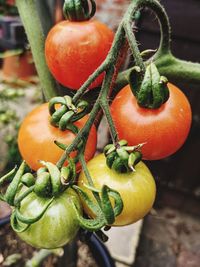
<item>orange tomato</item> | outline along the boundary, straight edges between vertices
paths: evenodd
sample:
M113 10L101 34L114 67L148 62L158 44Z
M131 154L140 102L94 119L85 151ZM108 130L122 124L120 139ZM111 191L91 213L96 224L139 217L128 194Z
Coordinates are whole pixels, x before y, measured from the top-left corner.
M182 91L172 84L168 83L168 87L170 92L170 96L167 102L157 109L149 109L140 107L137 103L137 101L129 86L124 87L118 94L111 105L111 113L120 139L124 139L127 140L129 145L136 145L140 143L146 143L142 148L143 159L156 160L164 158L176 152L184 143L188 135L190 129L192 116L190 104Z
M56 140L64 144L69 145L74 140L75 136L72 132L67 130L63 131L51 125L49 121L50 116L48 110L48 102L37 107L28 114L23 121L19 130L18 139L18 144L20 152L23 158L32 169L36 170L42 166L38 160L42 160L51 162L55 164L59 159L63 153L63 150L58 147L54 142ZM97 135L95 126L92 126L88 139L86 146L85 153L85 157L86 161L92 158L95 152L96 148L97 139ZM86 116L74 123L78 128L82 128L87 120L88 116ZM74 156L76 152L72 152L71 155Z
M78 89L105 59L111 46L113 40L114 34L106 25L95 20L88 20L90 21L79 22L63 21L55 25L48 34L45 44L45 53L47 65L55 79L63 85L72 89ZM100 85L103 79L103 73L93 82L90 88L96 87Z

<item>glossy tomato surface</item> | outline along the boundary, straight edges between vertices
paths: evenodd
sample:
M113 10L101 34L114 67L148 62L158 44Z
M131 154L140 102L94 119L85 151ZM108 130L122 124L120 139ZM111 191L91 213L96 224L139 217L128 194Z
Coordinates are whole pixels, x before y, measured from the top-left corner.
M145 143L142 149L143 157L145 159L152 160L156 160L164 158L174 153L182 146L186 139L190 130L192 117L190 104L182 91L172 84L168 83L168 87L170 92L170 96L167 102L157 109L148 109L139 107L136 100L129 86L124 87L118 94L111 105L111 113L120 139L124 139L127 140L129 145L136 145L140 143Z
M55 127L51 125L49 121L50 117L48 110L48 102L37 107L28 114L23 121L19 130L18 139L18 144L20 152L23 158L32 169L36 170L42 166L39 162L39 160L42 160L54 163L55 164L59 159L63 153L63 150L53 143L56 140L64 144L68 145L74 140L75 136L70 130L62 131ZM85 153L85 157L86 161L92 158L95 152L96 148L97 139L97 135L95 126L92 126L86 146ZM75 124L79 129L83 127L88 117L87 115L75 123ZM72 156L75 155L73 151Z
M114 34L106 25L95 20L88 20L90 21L78 22L62 21L53 27L48 34L45 44L45 52L47 65L55 79L63 85L72 89L78 89L105 59L112 44ZM91 87L96 87L101 84L103 78L103 74L94 81Z
M71 189L66 189L60 196L56 197L43 216L40 220L33 224L25 231L21 233L18 233L19 237L26 242L31 245L38 248L46 248L48 249L61 247L73 239L77 233L79 229L79 223L76 216L76 213L71 203L73 201L81 215L82 212L79 198L75 192ZM43 198L39 197L34 193L30 193L21 203L20 211L25 218L32 218L37 216L41 211L49 200L48 198Z
M151 173L147 167L143 162L138 163L135 167L136 171L127 173L119 173L107 167L105 158L104 154L100 154L88 162L87 166L93 180L94 185L97 189L101 189L103 185L106 185L113 189L117 190L120 194L123 201L124 207L121 214L117 217L114 225L117 226L127 225L133 223L142 218L148 213L151 208L153 204L155 199L156 189L155 182ZM82 171L79 177L78 184L81 187L92 197L91 191L90 191L83 186L87 183L86 177ZM86 206L84 202L83 203L84 209L86 213L92 216L91 212Z

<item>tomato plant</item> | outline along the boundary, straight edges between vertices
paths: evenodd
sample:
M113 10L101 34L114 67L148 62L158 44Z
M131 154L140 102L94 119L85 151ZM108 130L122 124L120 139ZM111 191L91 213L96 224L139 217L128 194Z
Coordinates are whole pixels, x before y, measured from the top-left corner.
M114 225L117 226L130 224L144 217L149 211L154 203L156 190L155 183L152 175L147 167L143 162L139 162L135 167L135 171L126 173L119 173L109 168L106 164L106 160L104 154L100 154L88 162L87 166L93 180L95 188L100 189L105 185L119 192L123 201L124 207L121 214L116 218ZM88 183L85 175L82 171L79 177L78 185L88 193L88 195L92 196L91 192L83 186ZM84 210L90 215L92 215L90 211L87 207L83 200Z
M55 79L63 85L72 89L78 89L102 62L106 57L113 41L113 33L106 25L95 20L91 20L87 21L79 22L63 21L57 24L50 30L45 43L45 52L47 64ZM96 87L100 85L103 78L103 73L93 82L90 88Z
M157 109L153 109L141 108L137 103L136 99L132 93L129 86L124 87L118 94L111 105L111 113L120 138L121 139L126 139L129 145L136 145L140 143L145 143L142 148L143 158L150 160L155 160L164 158L176 152L184 143L188 135L191 124L191 110L190 105L185 95L175 86L169 83L168 86L170 92L170 96L167 102Z
M18 139L18 144L21 155L30 167L34 170L36 170L43 165L39 164L39 160L50 161L48 162L56 163L62 155L63 150L57 146L54 142L56 140L64 144L68 145L75 139L75 134L68 130L62 131L55 127L51 125L49 121L50 117L48 110L48 104L46 103L37 107L28 114L23 121L19 130ZM93 157L96 149L97 135L95 126L93 126L90 132L85 151L85 157L86 161ZM87 115L75 123L78 128L82 128L87 120ZM73 151L71 155L75 155Z
M74 210L71 204L72 200L81 214L81 209L79 197L77 195L72 189L67 189L61 194L55 198L40 220L30 225L24 232L18 233L19 237L25 241L29 244L35 247L41 248L47 248L47 249L60 247L64 245L74 238L79 228L79 224ZM21 202L20 211L23 216L30 218L37 216L38 214L49 200L49 198L38 197L34 192L29 195Z

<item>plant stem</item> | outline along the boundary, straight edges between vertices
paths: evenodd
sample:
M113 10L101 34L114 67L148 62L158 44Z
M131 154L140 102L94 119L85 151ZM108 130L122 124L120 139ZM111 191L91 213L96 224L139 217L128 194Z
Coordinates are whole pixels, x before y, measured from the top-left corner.
M167 54L163 56L160 56L162 57L156 59L155 63L159 70L160 74L166 76L170 81L183 82L183 81L187 83L194 84L199 84L200 82L200 64L186 61L175 58L172 54Z
M29 41L35 64L39 77L42 88L46 101L53 97L57 95L56 86L55 81L50 73L46 64L44 51L44 47L45 39L41 23L36 6L35 0L16 0L16 4L19 12L20 17L22 21Z
M171 53L170 53L163 55L158 58L154 61L158 69L160 74L167 77L169 81L176 82L184 82L192 84L199 84L200 82L200 64L186 61L175 58ZM128 78L132 68L129 69L122 72L118 75L114 92L116 93L123 87L128 84Z
M89 185L93 187L94 187L94 184L91 176L87 167L86 161L85 161L83 153L81 152L79 156L79 159L83 170ZM93 193L92 191L93 195L97 201L100 207L101 205L101 200L99 194L99 193L93 191Z

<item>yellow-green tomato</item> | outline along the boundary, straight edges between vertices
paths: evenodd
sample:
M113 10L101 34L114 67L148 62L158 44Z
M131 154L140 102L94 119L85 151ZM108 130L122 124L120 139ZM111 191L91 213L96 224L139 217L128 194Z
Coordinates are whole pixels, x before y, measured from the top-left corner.
M127 225L135 222L144 217L151 209L155 199L156 189L155 182L153 177L150 171L147 167L143 162L139 162L135 167L135 171L126 173L119 173L114 170L110 169L106 164L106 159L104 154L99 154L87 163L87 166L93 180L94 185L97 189L101 189L103 185L106 185L113 189L117 190L120 194L123 201L124 206L122 212L116 219L113 225L118 226ZM78 184L81 188L85 190L93 198L91 191L83 186L88 183L83 172L82 171L79 177ZM86 205L82 199L85 212L90 216L93 217L92 213Z
M35 223L34 223L25 231L21 233L18 233L19 237L26 242L34 247L40 248L44 248L49 249L61 247L73 239L77 233L79 229L79 224L75 212L74 208L72 206L72 200L81 213L80 201L78 195L71 189L66 189L62 194L55 198L41 219ZM31 193L21 202L21 206L20 211L25 217L30 218L37 216L41 211L49 199L38 197L35 193Z

